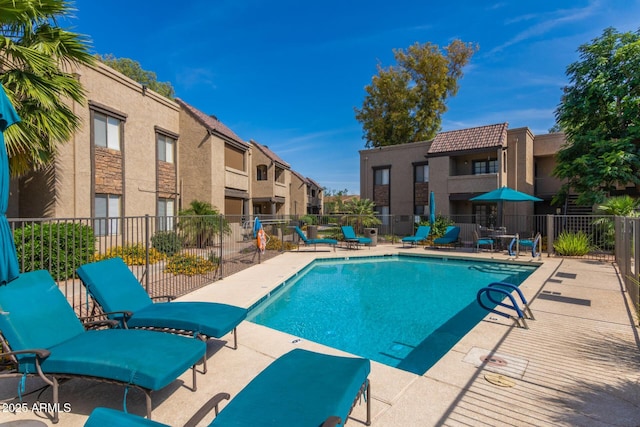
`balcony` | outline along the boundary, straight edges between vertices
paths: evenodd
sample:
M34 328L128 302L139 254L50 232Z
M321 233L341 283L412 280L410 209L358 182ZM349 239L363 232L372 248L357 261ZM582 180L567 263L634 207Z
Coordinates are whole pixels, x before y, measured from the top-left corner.
M450 176L447 181L447 190L449 194L460 193L484 193L498 188L499 184L499 177L497 173L491 173L493 174L469 175Z

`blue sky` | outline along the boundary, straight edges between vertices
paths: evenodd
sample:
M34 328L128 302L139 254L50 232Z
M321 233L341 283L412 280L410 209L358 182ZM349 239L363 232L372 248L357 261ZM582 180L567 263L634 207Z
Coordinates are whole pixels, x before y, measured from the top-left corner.
M145 69L156 73L159 81L170 81L179 97L207 114L214 114L245 140L253 139L269 147L298 172L333 190L348 189L351 194L359 194L359 151L365 148L360 124L355 120L354 107L361 107L365 94L364 87L370 83L378 63L385 67L393 64L393 48L406 48L416 42L430 42L443 47L455 39L479 44L479 49L465 69L457 96L450 99L442 123L442 131L505 122L512 128L528 126L536 134L546 133L554 123L554 112L560 100L561 88L568 83L565 73L567 65L578 60L577 48L599 36L609 25L621 31L637 31L640 25L640 0L484 1L480 0L434 1L325 0L321 2L237 0L187 0L178 4L169 1L77 0L75 17L63 25L92 39L92 52L134 59Z

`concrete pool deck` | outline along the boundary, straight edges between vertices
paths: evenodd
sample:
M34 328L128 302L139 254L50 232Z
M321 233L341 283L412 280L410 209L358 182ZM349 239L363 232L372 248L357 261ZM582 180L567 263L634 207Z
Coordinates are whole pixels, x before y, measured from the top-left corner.
M490 314L423 375L417 375L372 362L371 387L373 426L436 426L440 425L489 426L640 426L640 341L630 305L615 268L610 262L576 259L549 258L544 255L541 266L520 287L529 301L536 320L528 321L529 329L516 328L509 321ZM209 341L208 374L198 376L198 391L190 392L191 374L187 372L165 389L153 393L153 419L179 427L213 394L224 390L233 396L274 359L296 347L336 354L343 352L245 321L238 328L239 348L235 351L214 340ZM180 300L218 301L248 307L316 257L350 257L402 253L489 258L500 260L512 259L503 254L482 252L478 254L447 250L402 249L400 245L380 245L369 250L305 251L286 253L193 292ZM82 426L91 410L99 405L122 409L124 387L86 380L73 379L60 387L60 402L70 402L72 412L60 414L60 426ZM16 414L0 412L0 426L43 426L52 424L43 414L30 411ZM140 391L133 389L128 392L127 409L131 413L144 414L144 397ZM17 380L1 380L0 400L17 395ZM363 426L365 404L356 406L346 426ZM42 381L32 378L27 381L27 392L39 387ZM38 396L29 395L24 400L30 408ZM47 402L51 397L51 390L46 390L39 400ZM532 258L521 255L517 261L531 263ZM340 307L327 307L327 315ZM231 344L233 337L225 337Z

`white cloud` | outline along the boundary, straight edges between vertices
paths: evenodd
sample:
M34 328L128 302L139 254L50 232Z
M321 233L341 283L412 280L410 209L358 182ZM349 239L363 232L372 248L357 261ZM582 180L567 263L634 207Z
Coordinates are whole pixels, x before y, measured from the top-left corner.
M533 25L515 35L514 37L500 45L492 48L489 54L497 53L511 46L539 36L545 35L557 27L566 24L583 20L595 14L600 6L599 1L592 1L585 8L563 9L550 13L550 18ZM522 15L521 17L517 17L510 19L509 23L517 22L524 19L529 20L535 18L530 15ZM541 18L546 15L540 15Z

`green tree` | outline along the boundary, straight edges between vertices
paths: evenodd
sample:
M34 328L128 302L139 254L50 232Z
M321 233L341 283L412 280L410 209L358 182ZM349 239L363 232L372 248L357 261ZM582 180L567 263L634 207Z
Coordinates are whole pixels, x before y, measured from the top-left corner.
M636 217L640 216L637 211L640 205L640 199L635 199L628 195L612 197L606 200L602 205L598 206L598 213L608 216L596 219L593 224L601 227L599 234L602 238L602 242L597 242L604 248L612 248L615 244L615 225L612 216L625 216Z
M324 186L323 191L325 195L324 200L324 209L325 213L330 214L344 212L344 207L343 196L348 195L348 189L340 190L331 190Z
M189 208L179 211L178 215L179 217L177 227L183 234L185 244L199 248L204 248L209 245L213 244L213 238L221 233L228 234L231 230L225 218L221 215L219 211L208 202L193 200L190 204Z
M406 50L394 49L394 55L397 65L385 68L378 64L378 75L373 76L371 84L365 87L366 95L361 109L355 108L356 118L362 125L367 148L386 146L432 139L441 128L441 117L447 110L446 102L448 97L455 96L458 90L458 81L463 75L462 70L479 47L470 43L454 40L441 52L439 46L429 43L423 44L415 43Z
M163 96L172 99L175 94L174 88L172 86L170 82L158 82L157 75L153 72L142 69L141 64L138 62L128 58L117 58L111 54L105 55L96 55L99 60L114 69Z
M566 134L567 144L557 153L557 165L554 171L554 176L567 181L554 199L555 203L564 201L569 191L574 190L579 196L577 202L581 204L601 203L615 184L640 184L640 72L640 32L620 33L612 28L606 28L601 37L579 47L580 60L568 66L566 73L571 83L564 88L561 102L556 111L556 121Z
M79 119L65 101L69 99L79 103L84 102L85 96L82 86L73 74L74 65L91 64L95 61L88 51L90 41L85 37L56 26L56 20L70 15L74 11L69 0L0 0L0 81L21 118L21 123L8 129L5 134L7 149L9 155L11 172L14 177L47 166L52 160L59 145L69 140L80 124Z
M370 227L381 224L381 222L375 215L375 203L369 199L352 199L345 203L344 208L347 215L343 216L343 222L344 222L354 225L356 232L363 232L362 227Z

